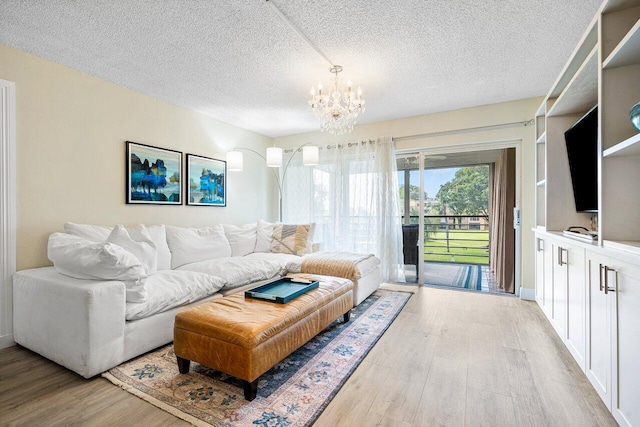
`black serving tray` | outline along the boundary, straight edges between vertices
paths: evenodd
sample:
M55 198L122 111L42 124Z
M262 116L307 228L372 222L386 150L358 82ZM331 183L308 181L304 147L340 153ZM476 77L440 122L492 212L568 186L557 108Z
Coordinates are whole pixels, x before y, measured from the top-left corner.
M320 282L316 281L309 281L309 283L300 283L293 280L304 280L302 279L282 278L277 280L246 291L245 292L245 298L259 299L284 304L305 293L313 289L318 288Z

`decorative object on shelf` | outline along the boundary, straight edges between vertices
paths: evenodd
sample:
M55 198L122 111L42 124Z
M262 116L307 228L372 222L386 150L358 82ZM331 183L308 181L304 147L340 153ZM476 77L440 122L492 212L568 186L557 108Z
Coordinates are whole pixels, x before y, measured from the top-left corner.
M632 107L629 114L631 122L635 129L639 132L640 132L640 102L639 102Z
M182 152L126 141L126 171L127 175L126 204L145 204L178 205L182 204L182 192L181 188L182 172Z
M336 135L340 135L352 131L356 120L359 114L365 111L365 100L361 98L362 92L361 88L354 92L350 81L348 81L345 89L342 85L338 75L343 69L340 65L334 65L330 68L330 72L335 74L333 85L328 91L323 92L323 87L321 81L318 85L317 92L315 86L310 90L311 98L308 102L317 118L321 121L321 130Z
M323 91L322 83L318 83L317 94L314 86L311 90L311 98L308 102L317 118L321 121L321 130L336 135L340 135L351 132L358 116L365 111L365 101L362 97L362 90L353 91L349 80L344 88L338 76L343 67L330 60L305 34L288 19L272 1L266 0L280 19L290 27L305 42L321 56L330 66L330 72L335 74L333 85L328 91Z
M186 204L194 206L215 206L222 207L226 206L226 161L190 154L186 154L186 177L185 184L187 196Z
M268 147L266 151L266 156L252 149L246 148L238 147L227 153L226 157L229 171L243 171L243 154L240 150L252 152L265 160L266 166L271 168L282 167L283 161L283 150L278 147ZM272 169L272 172L278 186L279 196L279 220L282 221L282 184L286 175L287 170L296 152L303 151L303 164L306 166L314 166L318 164L319 160L319 148L310 144L312 143L306 143L293 150L284 150L292 153L282 172L282 177Z

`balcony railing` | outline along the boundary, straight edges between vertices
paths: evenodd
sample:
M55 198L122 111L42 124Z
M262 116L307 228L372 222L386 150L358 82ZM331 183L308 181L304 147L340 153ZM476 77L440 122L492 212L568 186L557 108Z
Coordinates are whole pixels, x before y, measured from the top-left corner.
M489 265L489 221L487 215L426 215L424 226L424 262L446 262ZM417 224L420 217L411 215L410 223Z

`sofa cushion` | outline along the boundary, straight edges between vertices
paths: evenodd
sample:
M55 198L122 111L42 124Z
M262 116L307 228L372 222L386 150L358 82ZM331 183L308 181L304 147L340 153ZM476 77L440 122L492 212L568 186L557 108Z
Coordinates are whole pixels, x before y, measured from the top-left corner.
M155 225L141 225L143 224L133 227L127 227L127 230L131 235L132 231L141 233L143 229L148 234L156 247L157 259L157 270L171 270L171 253L167 242L165 224Z
M205 273L222 278L224 281L224 288L227 289L238 287L250 283L272 278L284 274L283 267L279 262L241 257L230 257L224 258L212 259L184 265L177 269L181 271L192 271Z
M111 232L112 228L98 225L82 224L67 222L64 226L64 232L75 236L83 238L90 241L97 242L104 242L107 238Z
M288 274L295 273L301 273L322 274L351 279L356 280L368 274L375 269L379 268L380 260L373 254L342 252L333 252L325 251L309 254L295 259L289 262L285 266Z
M265 253L257 252L249 254L244 257L246 259L263 260L277 262L284 270L289 262L294 262L298 261L302 258L296 255L279 253Z
M311 225L307 224L296 225L282 224L279 223L274 226L273 237L271 245L271 251L277 253L281 253L297 255L304 255L311 252L311 240L309 237Z
M126 316L127 321L141 319L173 308L191 303L207 297L217 292L225 284L221 278L197 272L174 270L163 270L151 275L146 279L146 286L148 293L146 301L139 303L126 303Z
M64 233L52 233L48 241L48 256L58 271L62 274L81 279L106 280L117 280L125 283L127 295L127 301L138 302L144 301L146 294L144 284L147 274L144 267L137 257L117 244L106 242L92 242L77 236Z
M212 227L194 228L186 228L170 226L166 225L167 242L172 255L171 262L172 269L188 264L200 261L231 256L231 247L224 233L222 225L217 225Z
M257 229L256 244L254 252L271 252L271 244L273 236L273 230L276 223L271 223L261 220L257 220Z
M243 226L239 226L227 224L223 224L224 231L231 247L232 256L243 256L253 252L255 248L257 239L257 223L251 223Z
M155 246L149 235L144 228L136 228L128 230L121 225L116 225L106 240L106 242L117 244L134 255L138 259L145 269L147 275L154 274L157 270L157 258Z

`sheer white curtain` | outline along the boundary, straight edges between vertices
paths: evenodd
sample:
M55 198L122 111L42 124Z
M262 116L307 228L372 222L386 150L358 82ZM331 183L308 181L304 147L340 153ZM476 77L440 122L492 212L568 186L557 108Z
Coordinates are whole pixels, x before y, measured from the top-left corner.
M303 166L301 154L295 154L283 178L283 221L287 223L316 222L315 240L321 243L322 250L372 253L380 258L383 281L404 281L401 222L395 150L395 145L390 137L383 137L374 142L369 141L322 147L320 151L320 160L318 166Z

